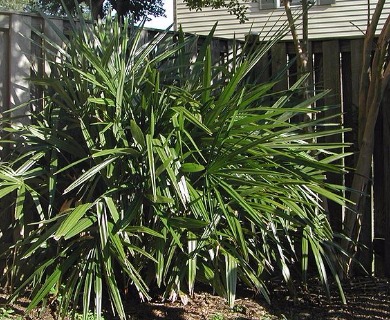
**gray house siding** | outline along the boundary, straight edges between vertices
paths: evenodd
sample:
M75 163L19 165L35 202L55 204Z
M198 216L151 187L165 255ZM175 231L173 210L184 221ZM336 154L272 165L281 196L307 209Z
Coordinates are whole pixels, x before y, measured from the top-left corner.
M226 38L234 38L242 39L250 32L260 33L260 38L266 38L274 33L277 28L274 26L280 26L282 22L286 22L284 8L268 9L260 9L260 5L258 1L253 1L245 2L248 8L247 13L248 21L241 25L234 16L229 14L223 9L208 9L206 8L201 11L190 11L182 0L176 0L175 9L175 16L176 28L181 25L185 32L200 34L201 35L208 34L215 22L219 22L215 36ZM316 39L323 39L335 37L361 37L367 25L368 11L367 0L336 0L336 4L326 5L315 5L310 9L309 16L309 37L311 40ZM390 1L386 1L385 8L382 15L382 24L390 13ZM371 13L372 13L378 0L370 0ZM292 11L298 11L297 8Z

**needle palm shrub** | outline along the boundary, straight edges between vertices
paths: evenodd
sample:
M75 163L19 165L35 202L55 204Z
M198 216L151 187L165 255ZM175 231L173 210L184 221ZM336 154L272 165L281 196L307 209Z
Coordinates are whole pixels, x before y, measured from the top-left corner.
M44 93L42 109L32 114L30 124L16 126L3 120L10 152L0 167L0 197L11 199L14 225L21 232L11 249L13 260L9 273L17 282L12 298L31 288L30 310L49 297L58 301L61 316L81 307L85 318L91 311L99 317L110 302L113 312L122 319L126 318L123 299L136 289L141 299L150 299L150 288L158 286L171 300L193 294L196 283L206 283L233 304L238 281L268 296L263 277L268 274L280 274L292 288L293 278L305 277L310 264L328 289L328 272L338 281L336 247L323 204L326 198L342 204L341 187L329 184L325 177L326 172L342 173L342 168L334 163L345 155L334 153L343 146L316 142L318 138L342 133L332 119L321 116L322 109L310 109L323 94L295 104L293 98L303 79L299 80L290 90L276 94L271 91L274 83L257 83L250 73L254 65L272 46L272 41L248 55L247 50L235 48L226 62L212 63L210 45L212 33L204 41L195 58L191 55L197 38L160 34L145 43L141 29L108 18L93 25L72 22L71 34L66 38L58 29L59 44L42 36L49 45L47 52L50 67L50 72L32 80ZM315 115L311 122L297 123L291 118L309 111Z

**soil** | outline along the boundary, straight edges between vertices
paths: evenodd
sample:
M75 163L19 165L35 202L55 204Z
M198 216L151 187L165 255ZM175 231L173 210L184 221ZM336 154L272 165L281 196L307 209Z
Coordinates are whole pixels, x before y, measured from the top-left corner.
M187 299L188 301L165 302L160 298L148 303L131 304L127 306L128 319L135 320L157 319L190 320L253 320L257 319L272 320L280 319L299 320L311 319L315 320L327 319L325 320L342 319L348 320L357 319L390 319L390 279L385 279L366 277L361 277L343 284L347 305L342 303L336 287L332 287L330 298L326 297L322 289L314 283L310 283L311 292L300 289L294 298L282 283L275 281L269 285L271 301L271 306L261 297L248 290L239 290L234 308L230 309L223 298L214 295L206 291L202 291ZM53 312L50 308L38 309L26 316L25 309L28 304L28 299L24 298L20 299L12 306L6 305L6 294L0 294L0 319L51 320L55 319ZM13 311L12 316L4 318L4 311ZM106 320L111 320L108 316L104 316Z

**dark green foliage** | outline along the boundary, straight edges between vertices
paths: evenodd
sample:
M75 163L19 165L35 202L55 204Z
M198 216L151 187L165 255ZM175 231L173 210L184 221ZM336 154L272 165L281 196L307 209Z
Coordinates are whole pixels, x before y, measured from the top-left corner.
M58 15L62 16L67 14L64 8L77 15L78 10L84 8L84 11L91 12L93 19L97 19L98 16L103 17L109 12L110 8L115 10L117 14L120 18L130 15L134 22L138 22L144 19L150 19L150 16L157 17L164 16L165 12L162 0L108 0L106 3L102 0L93 0L84 2L72 0L40 0L36 1L32 0L29 6L30 10L34 11L37 8L49 14Z
M225 8L230 14L235 15L240 22L243 23L248 20L246 16L247 6L238 0L227 0L229 1L223 0L184 0L184 2L190 10L201 10L206 7L216 9ZM248 1L250 0L243 0Z
M328 272L338 281L336 248L323 205L324 198L343 204L340 187L326 183L325 172L342 173L342 168L332 163L346 155L333 153L343 145L316 143L318 138L343 132L330 118L320 118L324 108L312 109L313 103L325 94L294 104L290 102L304 79L300 79L289 91L271 94L273 83L256 84L249 76L251 69L278 38L249 55L236 47L225 63L212 64L210 44L212 33L204 42L196 58L191 55L197 39L179 34L176 42L171 35L161 34L143 45L141 30L108 18L91 27L82 20L74 25L70 39L57 32L64 44L51 43L61 57L49 62L51 73L33 80L45 91L44 109L33 114L32 124L14 126L4 122L12 152L0 168L0 196L13 198L15 227L27 227L27 221L34 223L9 251L15 253L11 275L21 281L12 298L36 284L29 311L48 297L59 298L60 315L68 315L68 309L82 307L85 318L91 310L100 318L104 304L109 301L119 318L125 319L124 297L150 299L150 288L157 286L171 299L193 293L196 283L205 282L233 306L237 281L241 282L268 296L263 279L268 274L281 275L292 288L293 279L305 278L309 265L313 265L325 288L329 289ZM316 115L310 123L295 123L290 119L307 111ZM18 266L31 265L35 267L29 272ZM139 293L133 297L126 296L135 291Z

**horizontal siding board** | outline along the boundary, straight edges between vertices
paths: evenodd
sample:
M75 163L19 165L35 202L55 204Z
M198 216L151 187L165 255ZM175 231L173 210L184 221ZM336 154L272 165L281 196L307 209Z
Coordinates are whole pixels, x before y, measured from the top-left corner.
M211 29L214 23L218 21L218 26L215 35L219 37L230 38L235 37L243 40L250 31L256 31L260 33L260 37L267 34L275 25L279 25L286 20L283 7L272 10L260 10L258 2L244 2L248 6L247 13L248 21L241 25L234 15L231 15L223 9L215 9L205 8L200 11L190 11L182 0L176 0L177 25L181 25L186 32L200 34L207 34ZM336 3L332 5L314 6L310 9L309 16L309 39L324 39L332 37L357 37L362 35L362 30L365 30L368 16L366 0L336 0ZM381 27L390 11L390 1L386 1L381 20ZM375 8L376 0L372 0L370 6L372 14ZM295 8L295 12L300 11ZM291 38L288 35L286 39Z

